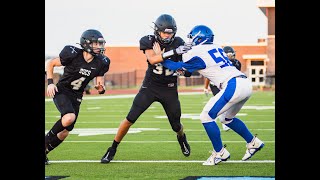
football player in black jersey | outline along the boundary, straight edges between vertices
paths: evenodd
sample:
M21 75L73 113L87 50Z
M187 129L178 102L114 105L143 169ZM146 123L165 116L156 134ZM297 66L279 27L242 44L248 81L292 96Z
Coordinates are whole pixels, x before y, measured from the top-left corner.
M181 112L180 102L178 98L177 83L177 74L187 76L192 74L188 72L174 72L162 66L160 62L164 59L170 58L175 61L182 61L182 54L189 50L189 47L184 45L184 41L179 37L176 37L177 28L176 23L173 17L167 14L161 14L154 23L154 35L149 35L145 36L140 39L140 48L146 56L148 65L148 69L146 70L146 74L141 87L138 93L135 97L130 110L125 119L121 123L113 142L112 146L107 149L107 151L101 159L101 163L109 163L114 158L118 145L127 133L129 129L136 121L143 112L155 101L159 102L163 107L166 113L173 131L177 133L177 139L184 156L190 156L190 148L180 120ZM164 53L162 54L156 55L153 48L155 42L159 43Z
M80 45L83 49L68 45L63 48L58 57L51 59L47 65L47 78L48 80L47 95L52 98L57 108L61 114L60 118L53 126L45 136L45 152L46 156L45 164L49 164L47 157L47 154L61 144L68 135L70 131L74 128L79 112L80 106L85 88L89 82L94 78L96 79L96 84L95 88L98 90L99 94L104 94L105 90L104 83L104 75L109 69L110 63L110 59L104 55L105 45L105 41L103 36L98 30L90 29L83 32L80 39ZM60 66L65 66L63 74L56 85L53 82L53 71L54 67L58 67Z
M236 68L241 71L241 65L240 61L235 58L236 56L235 50L230 46L224 46L224 48L223 49L229 59ZM213 96L215 96L220 90L217 86L211 83L210 83L209 79L205 78L204 87L204 93L208 96L209 91L208 87L210 84L210 88L212 92ZM227 131L231 129L223 123L222 126L223 130Z

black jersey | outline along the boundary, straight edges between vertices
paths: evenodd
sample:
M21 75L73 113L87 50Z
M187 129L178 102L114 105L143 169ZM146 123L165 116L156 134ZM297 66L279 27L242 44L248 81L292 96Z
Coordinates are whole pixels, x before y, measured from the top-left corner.
M148 64L148 68L143 82L144 84L145 85L150 84L154 84L162 86L168 86L168 85L173 83L177 84L177 76L173 75L174 73L175 72L164 67L161 63L156 63L158 64L151 65L147 59ZM153 45L156 40L154 35L149 35L142 37L140 40L140 50L142 50L145 54L145 50L152 49L153 49ZM179 37L175 37L174 41L170 44L168 45L161 45L160 44L161 50L165 48L165 52L175 49L181 45L185 44L184 43L183 39ZM182 55L174 55L167 59L170 59L175 62L182 61Z
M241 64L239 60L235 59L230 59L230 60L235 67L240 71L241 71Z
M59 55L61 63L64 67L64 72L62 76L57 84L58 90L65 90L75 93L78 97L82 97L84 90L86 86L94 77L98 76L102 76L109 70L110 60L109 58L103 55L94 56L94 58L90 63L86 62L83 56L83 50L73 46L65 46L63 50L61 51Z

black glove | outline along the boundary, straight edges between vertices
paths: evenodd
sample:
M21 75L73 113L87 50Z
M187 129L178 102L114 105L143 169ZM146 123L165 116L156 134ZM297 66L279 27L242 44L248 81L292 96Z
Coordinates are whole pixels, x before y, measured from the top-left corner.
M104 86L100 84L95 86L94 85L95 89L97 89L99 94L104 94L105 92L106 91Z

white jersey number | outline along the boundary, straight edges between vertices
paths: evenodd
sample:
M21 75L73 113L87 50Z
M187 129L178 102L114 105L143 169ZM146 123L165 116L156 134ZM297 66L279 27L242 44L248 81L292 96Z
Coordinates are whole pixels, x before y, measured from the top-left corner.
M81 86L83 82L86 78L85 77L81 77L81 78L75 80L71 82L71 85L74 87L71 89L75 90L78 90Z
M153 68L153 73L160 75L164 72L163 71L164 65L163 67L161 63L158 63L154 65L157 67L154 69ZM168 76L173 74L174 72L174 71L169 69L165 69L165 76Z

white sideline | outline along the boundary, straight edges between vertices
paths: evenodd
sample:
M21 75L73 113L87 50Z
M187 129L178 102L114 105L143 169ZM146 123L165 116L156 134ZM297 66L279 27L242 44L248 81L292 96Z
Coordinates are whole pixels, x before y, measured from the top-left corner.
M94 96L83 96L83 99L109 99L126 98L132 98L136 96L136 94L126 94L122 95L110 95ZM180 92L179 95L188 95L203 94L203 92ZM52 101L52 98L46 98L45 101Z
M205 161L201 160L184 160L186 161L178 160L113 160L111 163L151 163L202 163ZM100 160L55 160L50 160L49 163L100 163ZM251 160L247 161L235 160L229 160L222 163L275 163L275 160Z

